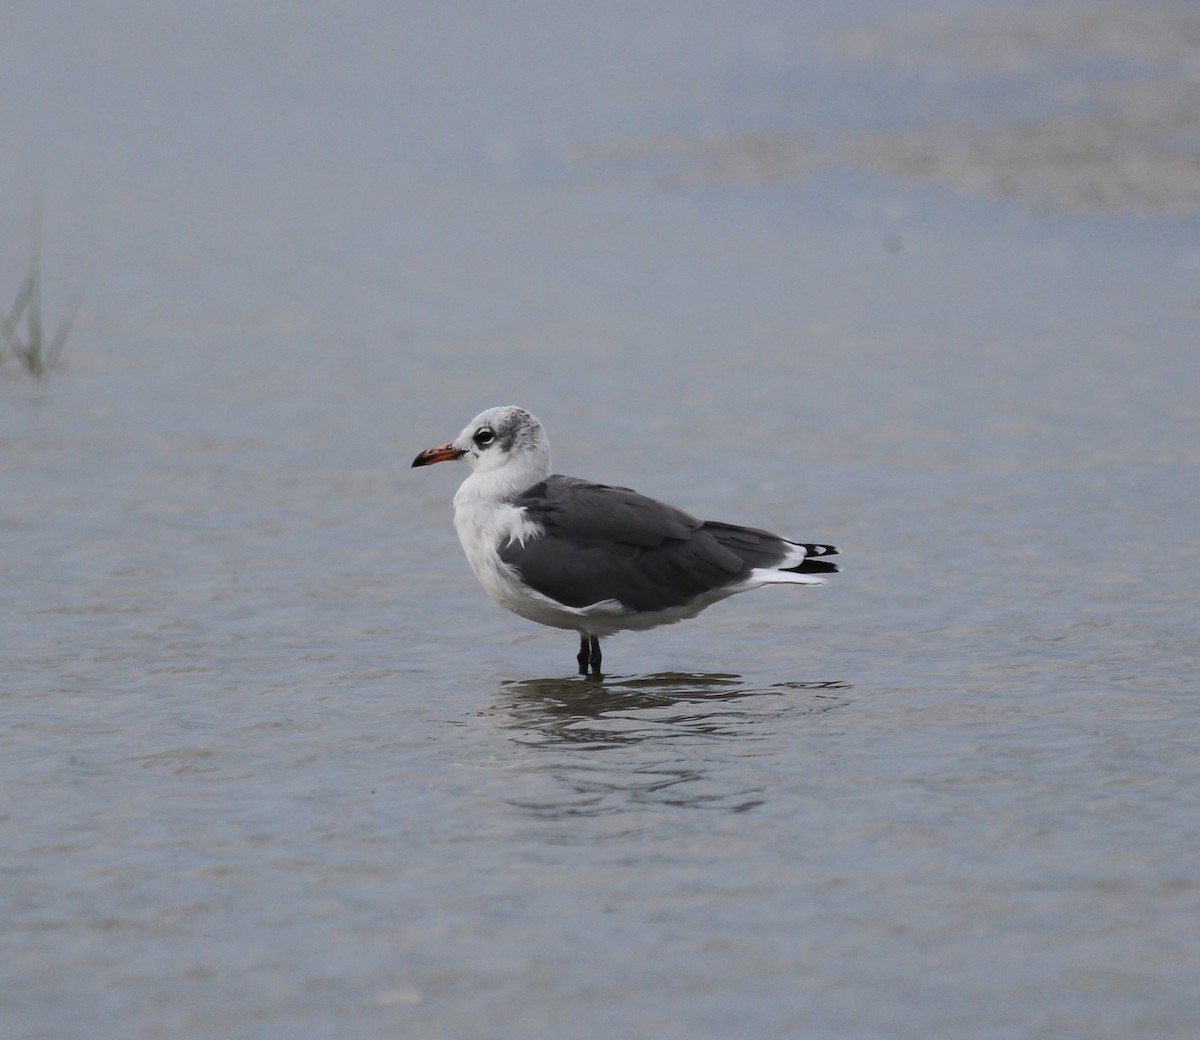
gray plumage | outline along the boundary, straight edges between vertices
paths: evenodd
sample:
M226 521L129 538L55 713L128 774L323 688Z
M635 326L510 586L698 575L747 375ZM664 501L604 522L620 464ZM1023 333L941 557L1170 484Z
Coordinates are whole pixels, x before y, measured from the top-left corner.
M511 541L498 547L500 559L515 569L525 583L538 592L565 605L579 608L603 601L614 601L635 612L655 612L683 606L697 597L747 579L755 568L775 567L784 561L795 544L763 530L697 519L685 512L625 488L597 484L554 474L515 497L511 503L545 529L545 535L524 542ZM797 573L831 572L839 569L830 562L806 559L798 567L786 568ZM831 546L805 545L809 558L837 552Z

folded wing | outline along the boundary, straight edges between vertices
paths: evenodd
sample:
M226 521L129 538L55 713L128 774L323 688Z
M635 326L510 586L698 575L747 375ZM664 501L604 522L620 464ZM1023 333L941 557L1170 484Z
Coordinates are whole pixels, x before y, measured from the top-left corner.
M713 522L703 522L683 511L624 488L595 484L574 478L550 476L512 501L545 531L542 535L498 546L502 561L515 569L531 589L576 609L611 600L635 611L652 612L684 606L698 597L725 589L731 592L754 572L774 568L799 573L837 569L833 564L806 558L837 552L833 547L792 543L766 531Z

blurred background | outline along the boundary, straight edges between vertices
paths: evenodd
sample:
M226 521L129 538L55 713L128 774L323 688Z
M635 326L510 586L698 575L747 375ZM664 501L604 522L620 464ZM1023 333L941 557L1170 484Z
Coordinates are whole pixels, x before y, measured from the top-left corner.
M0 365L0 581L5 810L0 1017L6 1037L259 1036L1195 1036L1197 998L1196 761L1183 736L1196 721L1197 320L1200 316L1200 10L1190 3L973 0L886 3L37 3L8 0L0 14L0 301L9 320ZM607 694L572 682L574 637L530 626L490 604L465 566L449 518L459 469L408 470L416 451L451 438L485 406L523 404L547 425L558 471L633 487L699 514L842 545L846 571L819 593L743 596L686 625L606 643ZM25 364L36 309L47 344L66 317L59 361L39 377Z

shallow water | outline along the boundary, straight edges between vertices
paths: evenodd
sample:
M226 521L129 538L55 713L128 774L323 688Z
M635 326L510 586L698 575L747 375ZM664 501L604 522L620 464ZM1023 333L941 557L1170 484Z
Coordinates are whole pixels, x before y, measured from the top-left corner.
M41 384L0 366L0 602L5 620L0 729L0 1025L11 1038L120 1037L1193 1037L1200 1026L1197 713L1196 517L1200 512L1196 331L1200 277L1187 119L1143 100L1188 96L1187 10L1043 7L947 3L894 22L889 8L865 2L823 15L797 5L620 7L533 16L426 8L178 10L132 4L60 18L46 7L13 8L5 17L1 290L21 280L30 200L43 202L47 319L85 292L61 367ZM845 570L822 589L768 589L723 603L687 624L606 640L604 682L574 677L575 638L506 616L475 586L449 524L457 467L409 470L415 451L451 437L483 406L523 403L546 422L559 471L635 487L700 514L841 545ZM1110 148L1092 148L1096 126L1118 127Z

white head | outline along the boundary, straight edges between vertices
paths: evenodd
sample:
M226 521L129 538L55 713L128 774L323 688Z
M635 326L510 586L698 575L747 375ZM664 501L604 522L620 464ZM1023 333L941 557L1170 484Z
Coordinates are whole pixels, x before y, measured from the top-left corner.
M516 406L500 406L486 410L475 417L452 442L419 453L413 463L414 467L455 459L465 459L475 474L494 474L496 480L514 493L522 491L548 476L550 472L550 448L544 429L536 417L526 410Z

